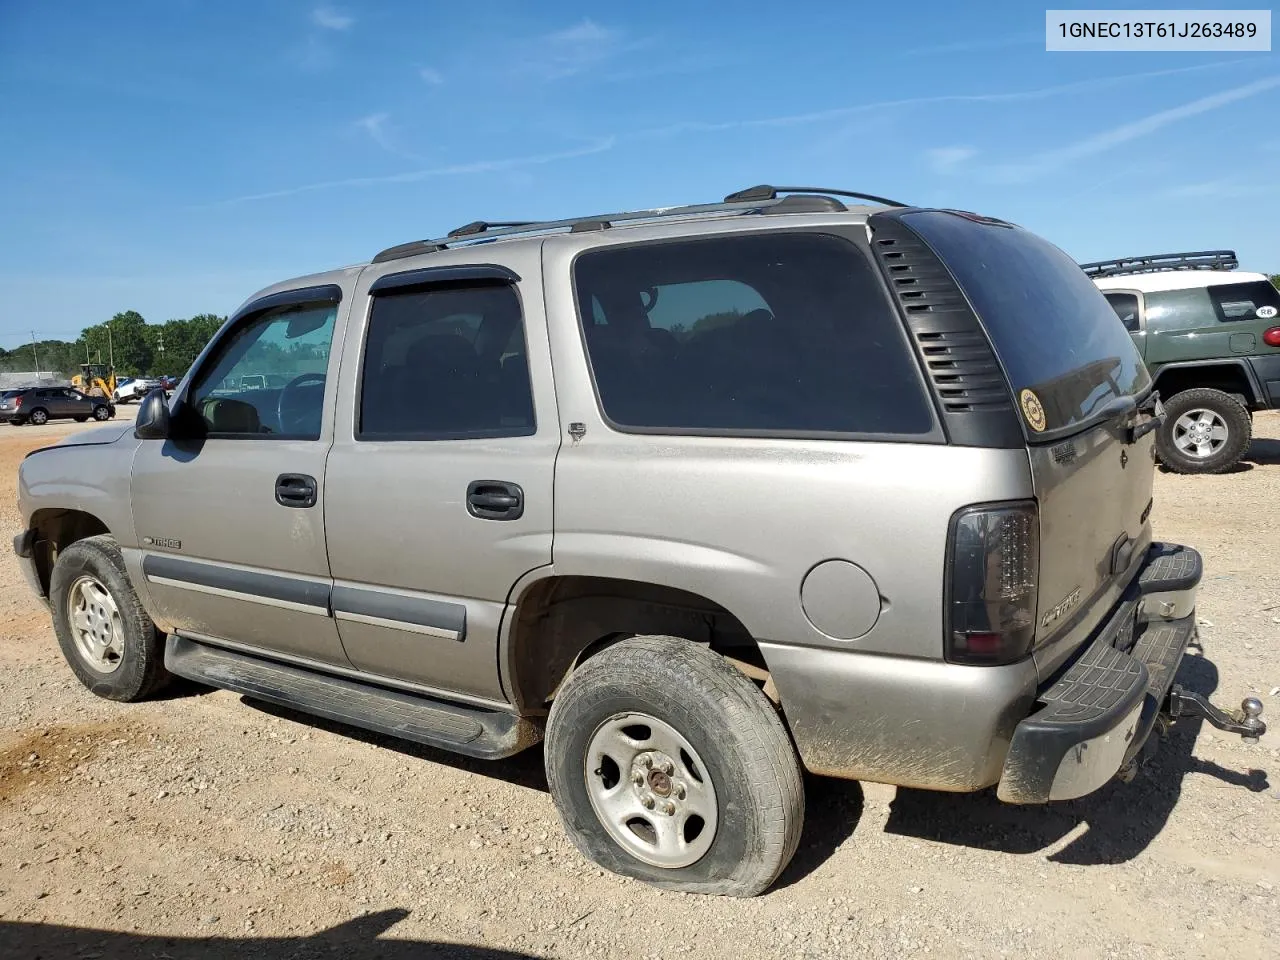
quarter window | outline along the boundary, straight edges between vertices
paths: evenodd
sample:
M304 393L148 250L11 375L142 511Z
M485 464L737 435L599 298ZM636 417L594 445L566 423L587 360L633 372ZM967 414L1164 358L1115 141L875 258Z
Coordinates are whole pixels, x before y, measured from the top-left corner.
M212 438L235 438L318 439L321 431L326 381L337 307L334 303L288 305L263 312L232 332L195 378L186 407L198 431Z
M1152 292L1145 295L1148 327L1162 330L1199 328L1210 324L1213 313L1208 294L1204 288Z
M512 286L488 286L396 289L374 297L368 328L362 372L357 438L364 440L436 440L532 436L536 427L523 322L519 300Z
M931 431L935 421L900 321L866 258L850 241L831 235L795 232L644 244L600 249L580 255L575 267L576 296L593 374L604 414L619 428L676 433L687 432L921 435Z
M1229 322L1259 319L1274 321L1280 313L1280 290L1268 281L1253 281L1249 282L1215 285L1207 288L1219 320Z

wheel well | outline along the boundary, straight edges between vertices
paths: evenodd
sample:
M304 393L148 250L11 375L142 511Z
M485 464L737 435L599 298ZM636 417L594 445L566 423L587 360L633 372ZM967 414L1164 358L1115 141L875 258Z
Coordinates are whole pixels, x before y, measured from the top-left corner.
M508 664L513 696L518 706L529 711L543 710L565 678L583 661L621 638L639 635L675 636L711 647L765 688L766 694L777 700L761 650L741 622L725 608L695 593L661 585L619 579L583 576L560 576L537 582L520 598L511 629Z
M1167 400L1176 394L1192 388L1204 388L1215 389L1242 398L1246 407L1253 407L1255 403L1252 386L1243 369L1236 363L1204 366L1180 367L1158 371L1155 384L1163 400Z
M76 541L109 532L108 528L96 517L84 511L56 509L43 509L33 514L30 525L36 532L33 555L44 593L48 595L51 573L60 552Z

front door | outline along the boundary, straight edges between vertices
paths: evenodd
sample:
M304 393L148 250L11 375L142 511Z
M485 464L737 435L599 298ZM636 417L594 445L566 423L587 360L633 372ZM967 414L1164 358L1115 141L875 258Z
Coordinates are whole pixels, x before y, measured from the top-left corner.
M146 588L166 629L347 667L328 604L330 583L323 518L325 461L330 444L338 357L332 349L339 316L339 287L322 287L269 298L264 307L249 306L204 356L185 393L174 401L174 439L142 441L134 457L131 499Z
M541 291L537 249L512 254L511 266L527 281L499 268L475 268L463 277L450 268L406 272L402 264L370 268L361 278L352 314L368 303L369 317L363 342L349 344L343 372L335 439L327 468L325 522L334 582L332 605L344 647L353 664L365 672L481 700L503 700L497 661L498 632L508 593L524 573L551 562L553 473L559 435Z

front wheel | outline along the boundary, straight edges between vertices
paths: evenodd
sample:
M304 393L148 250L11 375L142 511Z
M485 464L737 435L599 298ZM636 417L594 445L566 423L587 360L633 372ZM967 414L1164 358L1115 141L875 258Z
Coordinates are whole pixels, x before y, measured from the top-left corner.
M549 787L567 834L581 853L605 868L670 890L751 897L768 889L794 855L803 825L803 781L795 749L774 707L751 681L708 649L678 638L649 636L625 639L590 658L574 672L554 699L548 720L544 753Z
M96 405L93 410L93 418L97 421L106 421L110 416L110 412L107 406L101 405Z
M163 637L141 605L126 572L120 550L112 537L101 535L77 541L61 552L51 574L49 597L55 631L63 655L84 686L99 697L130 703L144 698L164 685L169 676L163 664Z
M1249 413L1241 403L1229 394L1210 388L1193 388L1176 394L1164 404L1166 417L1157 434L1157 452L1162 463L1172 471L1184 474L1200 474L1221 473L1230 469L1243 457L1251 442L1251 424Z

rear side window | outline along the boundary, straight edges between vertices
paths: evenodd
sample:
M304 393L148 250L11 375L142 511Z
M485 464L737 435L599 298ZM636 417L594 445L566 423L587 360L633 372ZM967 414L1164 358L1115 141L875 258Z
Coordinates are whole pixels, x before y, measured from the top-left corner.
M1044 412L1043 431L1050 432L1084 423L1114 397L1144 393L1151 381L1131 337L1102 293L1072 258L1046 240L1015 226L978 222L965 216L939 211L905 214L902 219L926 241L945 262L976 311L1017 394L1032 391Z
M583 254L575 263L575 286L587 349L603 412L618 428L658 432L920 435L933 431L933 414L901 324L865 256L850 241L831 235L795 232L655 243L601 249Z
M536 431L521 309L515 290L509 286L399 289L374 297L367 335L362 374L357 438L364 440L439 440L527 436Z
M1226 322L1256 320L1274 320L1280 313L1280 291L1269 281L1259 281L1216 285L1210 286L1207 290L1219 320Z
M1212 324L1213 308L1206 288L1187 289L1151 292L1145 295L1147 320L1150 327L1159 330L1191 329L1203 327Z

